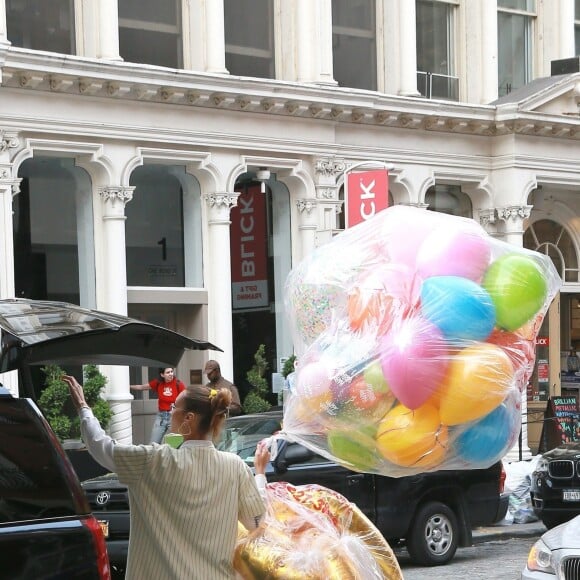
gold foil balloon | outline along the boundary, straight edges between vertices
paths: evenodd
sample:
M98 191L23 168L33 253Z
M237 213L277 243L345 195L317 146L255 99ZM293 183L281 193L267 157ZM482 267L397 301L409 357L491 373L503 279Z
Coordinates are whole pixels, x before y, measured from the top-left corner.
M248 533L241 525L233 564L239 576L247 580L347 580L375 579L402 580L401 572L397 561L389 545L370 521L359 509L340 494L318 485L294 486L280 482L267 485L267 513L264 521L258 530Z

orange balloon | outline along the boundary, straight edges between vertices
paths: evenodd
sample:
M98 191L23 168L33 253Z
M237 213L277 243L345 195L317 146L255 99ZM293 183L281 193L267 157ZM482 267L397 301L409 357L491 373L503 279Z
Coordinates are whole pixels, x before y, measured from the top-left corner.
M348 315L351 328L356 331L364 330L367 325L374 326L377 331L385 325L385 318L389 308L392 298L386 295L383 290L355 287L349 294L347 304Z
M504 399L510 389L514 386L514 370L509 357L499 346L485 343L477 343L464 349L454 356L449 367L448 375L440 392L440 414L441 422L446 425L457 425L478 419L486 415L498 406Z
M516 333L495 329L488 338L487 342L501 347L508 356L515 371L520 371L525 372L528 368L533 372L533 365L535 358L534 340L525 338Z
M385 415L378 427L376 439L379 452L388 460L397 465L408 467L419 467L429 468L439 464L443 460L447 446L447 428L442 428L438 410L434 405L425 404L415 410L411 410L399 404Z

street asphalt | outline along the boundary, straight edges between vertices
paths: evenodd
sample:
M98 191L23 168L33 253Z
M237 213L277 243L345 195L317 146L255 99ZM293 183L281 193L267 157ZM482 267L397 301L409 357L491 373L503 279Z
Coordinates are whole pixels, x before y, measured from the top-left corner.
M476 544L495 540L499 540L520 537L540 537L547 529L541 521L518 524L496 525L477 528L473 530L473 543Z

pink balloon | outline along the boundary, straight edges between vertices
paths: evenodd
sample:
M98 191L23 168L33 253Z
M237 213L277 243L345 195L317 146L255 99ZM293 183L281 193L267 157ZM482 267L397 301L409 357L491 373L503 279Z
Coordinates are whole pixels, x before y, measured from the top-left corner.
M330 376L330 372L327 366L321 362L319 361L309 363L303 366L299 366L296 377L296 391L299 396L311 398L328 394L330 398L330 387L331 381Z
M449 362L449 354L444 337L435 326L419 316L401 321L391 331L381 339L380 349L381 365L384 376L392 392L403 405L410 409L416 409L422 405L433 395L444 379Z
M491 256L491 247L486 235L475 223L473 227L465 226L460 229L445 227L438 228L427 236L419 249L417 256L417 273L424 278L435 276L457 276L466 278L476 282L480 281L489 264Z
M425 239L439 224L438 215L427 210L406 206L398 205L390 208L384 212L381 234L385 256L393 263L405 265L414 270L418 250Z

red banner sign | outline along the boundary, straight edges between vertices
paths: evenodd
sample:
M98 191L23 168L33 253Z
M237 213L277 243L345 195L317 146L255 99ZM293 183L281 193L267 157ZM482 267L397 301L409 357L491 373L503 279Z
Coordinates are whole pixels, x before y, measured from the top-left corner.
M371 218L380 211L388 207L388 172L385 168L380 170L360 171L350 172L347 176L346 203L346 228L350 227L367 220Z
M267 247L266 196L260 192L260 186L248 187L238 198L237 206L232 208L230 213L231 221L230 236L232 291L232 309L260 308L269 306L268 290Z

